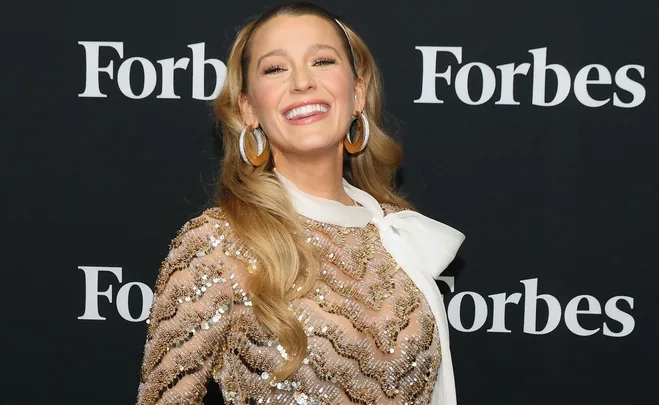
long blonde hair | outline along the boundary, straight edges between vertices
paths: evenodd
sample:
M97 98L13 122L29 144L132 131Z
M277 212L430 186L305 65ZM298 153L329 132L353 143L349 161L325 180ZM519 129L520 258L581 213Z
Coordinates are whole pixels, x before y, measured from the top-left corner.
M307 3L290 3L275 7L245 25L238 33L227 60L227 74L222 90L213 104L220 130L224 150L216 196L216 204L222 207L233 222L232 228L258 259L259 264L250 281L249 290L257 318L280 342L288 354L284 367L276 371L275 378L281 381L295 372L306 355L307 338L301 324L289 309L288 302L306 294L314 285L317 279L320 259L310 245L303 240L297 215L284 189L273 172L273 160L255 168L242 161L239 151L239 134L245 126L242 121L238 102L240 94L248 91L247 68L251 59L250 40L254 32L267 21L278 15L314 15L325 19L334 25L352 64L354 76L364 78L366 94L365 110L370 124L370 137L366 149L355 156L345 156L344 177L353 184L369 193L382 203L388 202L410 209L411 205L394 191L394 176L402 160L402 149L382 128L382 87L380 73L370 52L360 37L344 23L345 33L330 13L321 7Z

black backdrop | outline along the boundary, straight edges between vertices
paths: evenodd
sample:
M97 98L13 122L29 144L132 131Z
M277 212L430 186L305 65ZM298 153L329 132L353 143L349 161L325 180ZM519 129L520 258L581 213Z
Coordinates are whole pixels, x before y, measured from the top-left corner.
M327 1L323 4L344 17L366 40L383 70L391 128L406 149L402 188L421 211L464 232L468 237L442 288L446 291L460 404L502 403L511 404L654 403L659 358L657 321L659 169L657 78L658 6L652 1L445 1L431 2ZM200 98L211 95L218 80L212 65L199 62L212 58L220 73L235 30L248 16L262 12L269 2L79 1L55 2L39 1L5 6L2 21L2 181L4 193L2 349L5 404L129 404L135 401L145 330L144 317L159 264L176 229L206 206L218 164L209 102ZM163 70L173 59L189 58L187 69L177 69L172 81ZM215 394L207 403L222 403Z

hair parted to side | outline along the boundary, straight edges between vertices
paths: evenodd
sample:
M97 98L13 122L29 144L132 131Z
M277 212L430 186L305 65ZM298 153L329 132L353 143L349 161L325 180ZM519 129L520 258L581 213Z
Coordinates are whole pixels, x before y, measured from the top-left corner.
M296 2L279 5L269 10L240 29L227 59L227 74L222 90L213 103L224 149L216 195L216 205L221 206L231 220L234 231L256 256L259 264L249 282L248 288L258 320L275 335L288 354L284 367L275 373L274 378L280 381L287 378L295 372L306 355L307 337L300 323L289 308L289 302L309 292L317 280L320 261L311 246L303 238L296 213L286 191L273 172L272 158L261 166L254 167L243 162L239 150L239 134L246 125L242 122L239 105L239 96L248 90L247 71L251 58L250 41L254 32L267 21L279 15L303 16L312 15L325 19L334 25L343 42L345 51L351 61L355 78L362 77L365 82L366 98L365 109L370 125L370 137L366 150L354 156L350 155L344 175L351 183L372 195L380 202L388 202L407 208L412 206L395 192L393 185L395 173L402 161L402 149L382 128L382 87L380 73L371 54L362 39L343 22L345 33L336 20L338 18L316 4Z

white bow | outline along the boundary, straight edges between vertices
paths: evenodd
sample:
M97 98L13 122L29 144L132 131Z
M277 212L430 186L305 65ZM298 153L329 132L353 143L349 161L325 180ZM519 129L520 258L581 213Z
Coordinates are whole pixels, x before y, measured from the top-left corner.
M447 225L411 210L404 210L379 218L374 215L372 221L380 231L381 239L384 247L399 264L403 268L413 267L427 273L434 279L438 279L443 270L453 261L458 250L465 238L464 234Z

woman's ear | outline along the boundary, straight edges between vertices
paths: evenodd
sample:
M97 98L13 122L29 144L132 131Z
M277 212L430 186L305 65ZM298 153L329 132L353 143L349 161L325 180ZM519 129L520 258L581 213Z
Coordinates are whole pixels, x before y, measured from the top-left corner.
M355 104L355 112L358 113L362 112L364 109L366 104L366 100L365 83L364 78L360 76L355 83L355 97L356 95Z
M239 105L241 116L243 123L247 126L252 126L255 128L259 125L258 120L255 115L253 107L246 93L240 93L239 98Z

